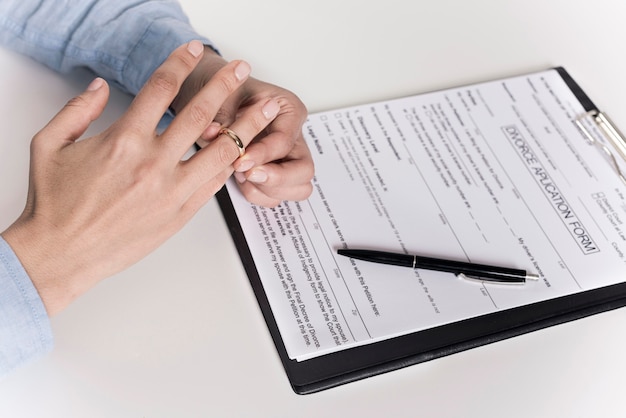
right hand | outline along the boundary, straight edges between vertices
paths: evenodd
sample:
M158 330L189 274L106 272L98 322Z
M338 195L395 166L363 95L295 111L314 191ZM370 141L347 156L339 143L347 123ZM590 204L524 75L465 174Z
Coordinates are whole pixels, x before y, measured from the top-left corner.
M303 136L302 128L307 116L306 107L294 93L278 86L250 77L237 92L226 101L216 116L216 121L196 143L204 148L212 140L222 124L229 125L244 111L249 107L272 98L279 103L280 108L277 116L259 136L252 142L245 155L234 164L235 176L243 196L250 202L260 206L273 207L285 200L303 200L309 197L313 189L312 180L314 173L314 163L309 149ZM214 73L228 63L210 48L205 46L205 52L201 61L184 83L177 97L172 104L172 108L177 112L209 81Z

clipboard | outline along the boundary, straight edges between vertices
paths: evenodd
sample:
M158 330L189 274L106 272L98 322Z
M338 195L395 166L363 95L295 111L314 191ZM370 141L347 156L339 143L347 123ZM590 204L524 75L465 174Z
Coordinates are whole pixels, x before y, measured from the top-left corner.
M309 394L361 379L424 362L541 329L625 306L626 302L626 282L610 285L483 315L331 353L301 361L290 359L256 265L227 189L223 188L217 195L219 205L237 248L244 267L292 388L298 394ZM624 137L615 126L594 104L563 67L555 68L587 112L576 122L592 144L596 144L595 137L581 120L585 118L593 121L606 138L616 149L625 151L620 157L626 158L626 149ZM611 150L599 141L600 151L615 159ZM616 173L626 183L616 163Z

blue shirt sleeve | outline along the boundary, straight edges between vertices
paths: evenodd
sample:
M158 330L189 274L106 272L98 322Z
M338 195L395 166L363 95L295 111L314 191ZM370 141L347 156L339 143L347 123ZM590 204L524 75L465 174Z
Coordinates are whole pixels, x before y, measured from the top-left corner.
M49 319L43 303L29 277L9 245L0 236L0 377L8 373L17 367L41 357L53 348L53 337Z
M1 0L0 5L0 43L23 54L27 55L57 71L65 73L79 67L87 67L97 74L132 94L136 94L154 71L176 47L192 40L197 39L214 48L208 39L198 35L193 29L177 1L169 0L66 0L62 2L55 0Z
M199 40L215 49L208 39L197 35L177 1L170 0L11 0L1 0L0 5L0 44L26 55L59 72L67 73L77 68L87 68L131 94L136 94L154 71L176 47L195 39ZM19 260L6 242L0 237L0 376L23 364L41 356L51 350L53 343L50 322L41 299Z

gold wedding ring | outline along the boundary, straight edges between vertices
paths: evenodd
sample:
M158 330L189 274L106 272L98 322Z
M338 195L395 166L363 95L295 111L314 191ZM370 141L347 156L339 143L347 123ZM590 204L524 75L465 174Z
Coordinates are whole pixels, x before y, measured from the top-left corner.
M220 129L219 134L220 135L224 134L231 138L234 142L238 148L239 150L240 157L244 155L245 151L245 148L243 143L239 136L232 130L228 128L225 127Z

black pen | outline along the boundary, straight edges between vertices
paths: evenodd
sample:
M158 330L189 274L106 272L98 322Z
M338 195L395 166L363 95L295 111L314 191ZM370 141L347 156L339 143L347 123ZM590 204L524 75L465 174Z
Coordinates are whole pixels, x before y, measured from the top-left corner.
M538 280L539 276L529 273L525 270L456 261L413 255L380 251L360 249L339 249L338 254L352 258L372 262L407 267L432 270L453 273L457 275L463 275L469 278L478 278L482 280L501 283L524 283L528 280Z

